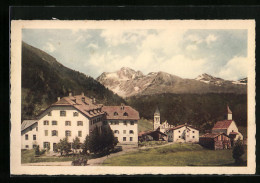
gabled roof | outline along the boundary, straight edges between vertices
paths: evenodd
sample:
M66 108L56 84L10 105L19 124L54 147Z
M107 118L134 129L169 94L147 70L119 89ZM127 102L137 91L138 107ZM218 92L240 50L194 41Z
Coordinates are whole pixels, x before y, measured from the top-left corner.
M123 119L134 120L138 120L140 119L139 114L140 113L131 107L129 106L103 106L102 109L106 114L106 118L110 120L116 119L120 119L125 120ZM117 115L113 115L116 113L117 113Z
M26 129L39 121L35 120L24 120L21 125L21 131L22 131Z
M54 106L69 106L73 107L82 113L89 118L97 116L104 113L102 110L102 106L104 105L98 104L93 104L93 100L83 95L78 95L76 96L69 96L61 98L60 100L51 105L45 110L41 113L41 114L48 109Z
M233 120L222 120L224 121L220 121L216 122L216 123L212 129L212 130L219 129L227 129L229 127Z
M161 132L156 130L155 131L151 130L147 131L139 132L138 135L139 137L145 135L149 135L154 133L158 133L162 135L167 136L167 134Z
M179 125L169 129L170 130L176 130L185 126L191 128L198 130L200 130L190 125L184 124L181 125Z
M207 133L199 137L202 138L214 138L220 135L224 135L228 137L225 133Z

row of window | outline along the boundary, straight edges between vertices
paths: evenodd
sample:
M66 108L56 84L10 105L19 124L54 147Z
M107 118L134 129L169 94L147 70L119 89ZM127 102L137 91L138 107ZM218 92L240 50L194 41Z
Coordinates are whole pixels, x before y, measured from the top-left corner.
M195 133L195 131L192 131L192 133ZM181 133L180 129L178 132Z
M192 136L192 138L195 138L195 136ZM181 136L178 137L181 138Z
M38 146L34 144L32 147L35 148ZM25 148L29 148L29 145L25 145Z
M71 126L71 121L65 121L65 126ZM83 126L83 121L77 121L77 126ZM47 120L45 120L43 124L45 125L49 125L49 121ZM58 122L56 121L52 121L52 125L58 125Z
M29 135L27 133L25 136L25 140L29 140ZM33 140L36 140L36 135L33 135Z
M52 130L51 132L51 136L58 136L58 131L56 130ZM67 137L71 136L71 131L70 130L66 130L65 132L65 136ZM82 137L82 131L78 131L78 137ZM46 130L44 132L46 137L47 135L48 137L48 130Z
M60 111L60 116L66 116L66 111ZM80 114L77 112L73 112L73 116L76 117ZM48 116L52 116L52 112L50 112L49 111Z
M99 117L90 121L91 125L95 124L101 121L102 121L102 117Z
M126 141L128 139L125 137L123 137L123 141ZM133 141L133 137L131 137L130 136L129 141Z
M129 134L134 134L134 131L133 130L129 130ZM114 130L115 135L116 134L119 134L119 130ZM126 130L123 130L123 134L126 134Z
M110 121L110 124L113 125L119 125L119 121ZM130 121L130 125L134 125L134 121ZM126 125L127 125L127 121L123 121L123 124Z

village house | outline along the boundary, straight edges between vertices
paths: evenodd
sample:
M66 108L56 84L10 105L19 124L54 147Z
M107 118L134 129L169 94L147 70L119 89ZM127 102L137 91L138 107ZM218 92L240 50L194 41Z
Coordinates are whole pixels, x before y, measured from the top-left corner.
M232 112L229 107L228 105L227 108L227 116L226 114L227 119L225 120L216 122L213 128L212 129L211 133L207 133L202 136L199 138L199 142L202 146L207 147L214 150L219 149L226 149L231 147L234 145L234 141L238 140L239 139L243 140L243 136L242 135L238 130L238 129L234 120L232 120Z
M199 141L200 145L201 145L207 148L215 150L220 149L226 149L231 148L231 142L229 137L224 133L207 133L201 136L200 135Z
M175 127L171 128L166 131L166 133L168 136L168 141L171 142L190 142L194 143L199 142L199 130L191 125L183 124L184 125L179 125Z
M160 112L158 107L157 107L154 114L154 131L158 131L158 130L162 133L166 134L167 136L167 140L170 142L177 142L175 141L184 142L199 142L199 131L197 128L193 127L190 125L185 124L174 127L174 125L171 125L166 121L161 124L160 121ZM164 139L166 139L165 137Z
M137 144L138 142L138 120L140 119L138 111L129 106L125 106L124 104L121 104L121 106L105 106L102 108L105 113L106 117L106 120L110 126L113 131L116 138L118 139L119 143L126 144Z
M22 149L26 149L33 148L37 146L38 130L38 124L37 120L24 120L21 126L21 130L22 144Z
M235 122L232 118L232 112L229 107L228 105L227 108L227 119L225 120L216 122L213 128L212 129L212 133L224 133L230 137L231 143L233 147L233 145L234 141L238 140L240 137L240 140L243 140L243 136L238 130L238 128Z
M138 135L138 139L140 142L147 141L168 141L168 138L166 134L161 132L158 130L152 131L154 130L149 130L151 131L140 132Z
M24 120L21 126L22 144L22 149L31 149L37 145L39 145L40 149L50 149L50 151L54 151L58 142L66 136L71 144L75 137L79 138L81 143L83 143L87 135L89 135L96 127L102 133L102 127L108 127L107 121L106 117L109 112L105 112L102 104L96 104L95 98L87 98L84 94L73 96L70 92L69 96L61 98L61 100L59 96L57 102L51 105L40 114L38 115L37 120ZM137 141L137 129L133 135L133 141ZM128 115L130 120L133 113L129 112ZM111 107L106 107L106 111L111 111L108 109L113 107ZM123 142L124 138L118 140ZM135 120L135 124L137 127L137 123ZM119 122L119 119L114 121ZM139 117L139 112L138 115L134 115Z

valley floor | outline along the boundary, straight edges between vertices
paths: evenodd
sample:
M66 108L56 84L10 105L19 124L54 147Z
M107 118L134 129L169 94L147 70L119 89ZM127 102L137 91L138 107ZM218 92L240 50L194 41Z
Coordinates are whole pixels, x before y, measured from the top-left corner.
M172 145L161 147L139 150L136 152L128 153L120 156L109 158L104 161L103 165L108 166L234 166L234 160L232 157L232 149L222 150L209 150L204 148L197 144L172 144ZM245 153L243 156L243 160L246 161L247 154Z
M123 151L117 152L104 157L89 159L86 166L152 166L235 166L234 161L232 157L232 149L220 150L209 150L202 147L198 144L188 144L170 143L148 147L123 148ZM34 151L32 150L22 151L22 166L70 166L73 159L73 157L56 157L44 156L36 158L34 156ZM247 154L246 145L245 147L245 153L242 157L246 163Z

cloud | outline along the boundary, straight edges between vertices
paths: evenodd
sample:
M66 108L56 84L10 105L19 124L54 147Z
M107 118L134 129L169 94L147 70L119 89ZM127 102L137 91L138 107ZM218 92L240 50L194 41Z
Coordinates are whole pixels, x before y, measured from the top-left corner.
M185 46L187 47L185 49L189 51L193 51L198 49L196 45L192 44L192 45Z
M176 29L178 30L159 30L158 29L157 34L153 34L147 35L143 42L142 43L140 48L139 49L143 50L147 50L156 51L160 50L166 55L170 55L176 53L180 51L180 42L183 41L183 36L186 30L180 30Z
M164 71L181 77L188 78L194 78L203 72L205 69L207 61L206 59L198 59L194 60L186 57L187 56L181 55L176 55L167 60L166 60L160 65L157 67L162 71Z
M227 63L221 70L218 75L223 78L231 80L237 80L247 76L248 64L248 58L244 57L238 57L236 56L227 62Z
M217 37L213 34L211 34L207 36L205 40L208 45L211 44L211 43L216 41L217 39Z
M87 48L91 48L96 49L99 47L98 45L91 43L87 46Z
M49 42L48 41L42 49L43 49L43 50L51 53L55 51L56 49L53 44L52 44Z
M109 46L117 46L121 44L133 43L137 41L141 36L145 35L147 31L143 30L133 30L115 29L106 29L101 32L100 36L104 38L106 42Z
M190 41L194 44L199 44L203 42L204 40L197 35L191 34L186 37L184 38L189 41Z
M57 30L47 29L27 29L23 30L22 35L23 40L28 43L47 52L53 56L60 62L66 66L84 73L93 77L97 77L103 72L110 72L115 71L124 66L139 70L146 74L155 71L163 71L183 77L193 78L200 74L205 72L209 74L221 77L224 79L233 78L246 77L247 73L243 71L246 67L241 60L246 59L247 55L247 32L243 30L189 30L177 28L167 29L125 29L120 29L61 29Z

